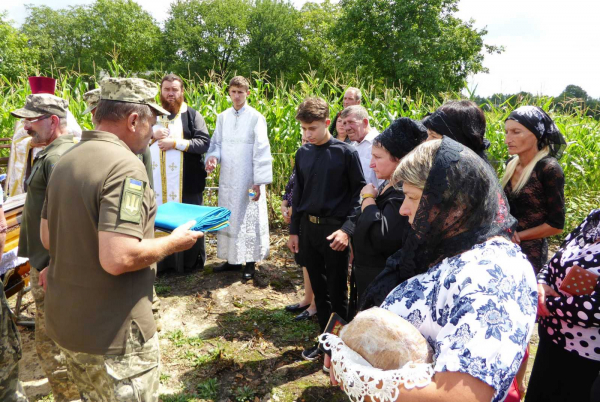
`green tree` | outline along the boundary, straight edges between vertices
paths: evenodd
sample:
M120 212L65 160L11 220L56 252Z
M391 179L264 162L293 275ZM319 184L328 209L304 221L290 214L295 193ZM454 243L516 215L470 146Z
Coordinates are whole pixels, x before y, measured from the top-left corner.
M455 91L463 88L465 80L469 74L487 71L482 65L484 49L490 52L501 52L500 48L484 45L483 37L488 31L475 29L472 21L465 22L452 15L457 9L458 0L406 0L402 1L376 0L342 0L340 4L342 12L334 30L336 42L345 56L341 59L347 71L358 71L360 75L370 76L389 85L398 83L406 90L413 91L420 89L428 93L438 93L444 91Z
M21 30L30 38L30 48L40 49L40 68L47 70L56 67L63 67L92 75L96 67L107 68L112 59L116 59L124 68L136 71L144 71L154 66L154 62L160 58L160 29L150 14L142 9L140 5L132 0L97 0L93 4L85 6L73 6L67 9L54 10L46 6L26 6L29 13Z
M250 5L247 0L179 0L171 5L168 19L165 23L164 36L165 49L170 63L166 68L181 72L188 71L204 74L207 70L214 69L220 72L234 69L239 61L243 46L247 39L246 33L247 21Z
M582 88L576 85L568 85L558 97L558 99L566 100L569 99L576 99L584 102L588 101L589 97L586 91Z
M0 73L11 80L17 79L26 70L37 63L38 52L28 47L27 37L19 32L6 17L6 13L0 13Z
M337 3L332 3L331 0L326 0L321 3L309 2L305 3L301 10L302 35L301 39L302 53L304 54L303 71L307 71L309 68L318 72L321 77L325 77L332 74L336 70L339 61L340 53L334 43L332 34L332 30L340 13L340 9Z
M248 42L244 48L245 73L248 74L253 71L265 71L272 77L282 76L294 80L299 78L299 73L308 67L301 44L303 26L299 12L289 0L256 0L249 14L247 28Z

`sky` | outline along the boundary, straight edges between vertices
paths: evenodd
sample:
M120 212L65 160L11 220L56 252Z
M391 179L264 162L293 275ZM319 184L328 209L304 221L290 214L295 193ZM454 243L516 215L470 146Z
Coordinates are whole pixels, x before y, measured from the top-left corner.
M484 43L504 46L505 51L498 55L486 55L483 63L490 71L486 74L477 74L468 78L468 87L478 95L485 97L497 93L513 93L525 91L535 94L558 96L568 84L579 85L593 98L600 98L600 34L597 29L597 20L600 13L600 0L460 0L457 16L464 20L474 20L474 28L487 29L488 33L484 38ZM8 11L8 17L20 25L27 15L24 4L47 5L48 0L11 0L0 7ZM170 2L163 0L136 0L160 22L166 18ZM78 4L89 4L94 0L52 0L51 8L62 8ZM299 8L306 0L293 0Z

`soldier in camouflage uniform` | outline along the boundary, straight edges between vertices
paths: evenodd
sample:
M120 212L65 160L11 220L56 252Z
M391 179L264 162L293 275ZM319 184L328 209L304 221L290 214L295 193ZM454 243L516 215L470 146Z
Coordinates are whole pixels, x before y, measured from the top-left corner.
M36 307L35 320L35 344L38 357L51 387L55 402L64 402L80 399L76 386L68 377L66 364L58 346L47 336L45 326L44 290L39 284L40 273L49 265L49 253L41 244L39 231L41 212L49 179L55 165L63 154L74 145L74 136L68 133L66 121L67 117L68 101L50 94L34 94L28 96L24 107L12 112L13 116L24 119L24 127L37 143L46 144L45 148L36 155L27 183L27 197L23 210L19 241L18 256L29 258L30 266L30 284Z
M4 291L4 286L2 280L0 280L0 401L5 402L27 402L28 400L23 390L22 385L19 380L19 372L18 363L21 357L20 337L17 329L12 317ZM5 242L7 226L2 206L3 197L2 190L0 186L0 258L1 258Z
M94 114L97 106L100 100L100 95L101 89L97 88L83 94L83 98L87 105L87 107L83 113L83 115L90 113ZM149 179L149 184L151 188L154 188L152 171L152 158L150 148L147 146L143 153L137 155L144 165ZM161 315L160 310L160 300L157 295L154 286L153 288L153 296L152 309L155 320L157 324L157 330L161 332L161 326L160 319Z
M83 401L121 402L130 401L156 402L158 398L159 374L159 343L152 311L152 291L157 261L172 253L191 248L202 233L189 231L193 221L181 226L165 237L154 239L155 194L148 184L148 176L141 161L134 155L143 151L148 144L157 115L167 113L154 102L158 86L146 80L109 78L101 82L101 98L94 116L95 131L84 131L81 141L62 157L51 177L42 214L41 241L49 247L51 260L47 275L46 314L47 333L64 351L69 372L77 386Z

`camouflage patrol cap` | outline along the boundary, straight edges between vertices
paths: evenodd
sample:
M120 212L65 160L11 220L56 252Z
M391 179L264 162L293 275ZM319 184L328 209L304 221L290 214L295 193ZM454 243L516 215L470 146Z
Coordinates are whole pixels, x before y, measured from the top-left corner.
M157 111L159 115L169 115L169 113L155 102L155 98L158 93L158 88L156 84L147 80L139 78L116 78L110 77L101 81L101 100L109 100L141 104L147 105Z
M83 115L90 113L93 109L97 107L98 103L100 100L100 95L101 89L97 88L87 92L83 95L84 100L87 104L88 106L83 113Z
M43 94L32 94L27 96L26 103L24 107L11 112L12 115L19 118L28 118L32 119L46 115L55 115L61 118L66 118L69 101L65 99L49 94L41 93Z

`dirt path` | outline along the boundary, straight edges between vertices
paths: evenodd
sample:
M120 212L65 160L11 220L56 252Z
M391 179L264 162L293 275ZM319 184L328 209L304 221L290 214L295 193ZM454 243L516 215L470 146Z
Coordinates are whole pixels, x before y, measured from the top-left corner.
M242 283L240 272L214 274L211 269L222 262L210 257L216 255L214 236L208 236L207 249L209 257L205 270L176 274L171 271L158 276L156 286L161 301L162 329L160 333L161 361L160 393L162 402L232 401L230 402L347 401L345 395L337 389L329 386L329 378L321 370L321 363L303 361L300 354L303 349L313 343L318 330L316 321L295 323L292 315L283 310L283 306L302 300L302 273L296 266L285 246L285 238L277 232L271 236L271 257L259 267L254 281ZM32 330L21 327L24 355L21 364L21 376L30 401L51 401L50 388L36 359ZM29 295L25 300L28 315L32 315L35 307Z

